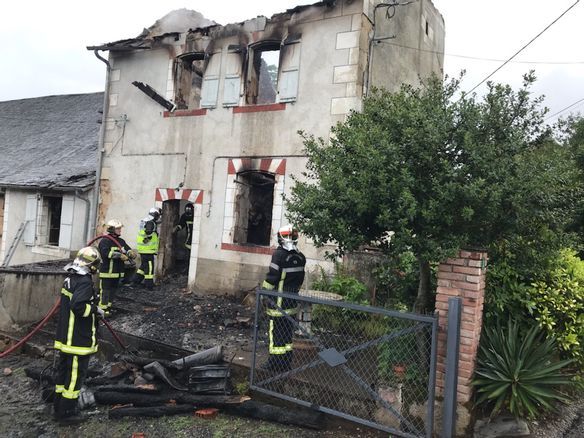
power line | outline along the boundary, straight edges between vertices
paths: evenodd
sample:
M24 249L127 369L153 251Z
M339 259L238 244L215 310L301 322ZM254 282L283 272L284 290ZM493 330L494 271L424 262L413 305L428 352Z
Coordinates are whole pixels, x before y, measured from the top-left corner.
M544 33L554 24L573 8L578 4L580 0L578 0L573 4L554 20L541 31L526 44L522 47L501 65L471 89L468 93L470 93L486 81L501 69L507 64L516 56L526 48Z
M577 101L549 116L544 119L544 121L554 117L558 115L563 112L564 112L580 103L584 102L584 98L582 98Z
M379 41L383 43L394 46L422 52L447 56L475 60L493 62L504 62L504 59L488 58L457 54L448 53L443 51L438 51L434 50L426 49L395 43L386 40L384 41ZM567 65L584 64L584 61L511 61L512 63L521 64L532 64L555 65Z

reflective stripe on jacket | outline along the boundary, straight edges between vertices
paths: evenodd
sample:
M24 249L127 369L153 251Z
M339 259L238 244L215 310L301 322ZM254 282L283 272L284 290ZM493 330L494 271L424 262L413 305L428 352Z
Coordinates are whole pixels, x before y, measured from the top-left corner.
M120 249L114 242L107 238L102 238L99 243L98 247L102 260L99 276L101 278L118 278L123 277L124 269L124 262L119 257L121 253ZM126 252L131 249L127 243L120 236L114 235L113 236L119 243Z
M299 251L287 251L283 248L280 245L273 254L266 279L261 286L268 290L276 290L281 292L296 293L298 292L304 280L306 259L304 255ZM270 317L279 317L284 316L283 313L290 315L297 313L297 304L295 300L288 298L277 297L275 301L277 308L268 308L266 312Z
M96 297L91 276L87 275L72 274L64 280L61 292L61 300L59 318L54 348L68 354L85 355L96 353L98 349L96 337L96 308L95 303Z

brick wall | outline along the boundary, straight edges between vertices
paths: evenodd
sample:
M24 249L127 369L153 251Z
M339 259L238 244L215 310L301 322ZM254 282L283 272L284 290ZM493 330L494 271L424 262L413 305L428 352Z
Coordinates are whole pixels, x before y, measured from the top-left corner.
M459 403L469 402L472 392L470 383L476 362L476 357L481 333L487 258L487 254L483 252L460 251L457 258L451 258L440 264L437 279L436 309L439 313L439 323L436 392L437 396L442 396L444 392L446 351L446 332L448 324L448 298L453 297L461 297L463 302L462 312L457 393L457 399Z

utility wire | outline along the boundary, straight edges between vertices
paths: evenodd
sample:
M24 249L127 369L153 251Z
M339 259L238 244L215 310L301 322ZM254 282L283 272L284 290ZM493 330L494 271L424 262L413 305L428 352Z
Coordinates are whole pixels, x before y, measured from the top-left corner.
M417 51L434 54L473 60L495 62L504 62L504 59L488 58L448 53L443 51L439 51L409 46L384 40L378 42L385 44ZM516 60L518 61L509 61L517 64L532 64L555 65L567 65L584 64L584 61L522 61Z
M577 101L564 108L545 118L544 121L552 118L558 115L579 104L580 103L584 102L584 98L582 98Z
M501 65L476 85L468 92L469 94L490 78L512 60L516 56L526 48L538 38L560 19L579 3L580 0L578 0L568 8L559 16L555 19L540 32L527 43L516 52L508 59Z

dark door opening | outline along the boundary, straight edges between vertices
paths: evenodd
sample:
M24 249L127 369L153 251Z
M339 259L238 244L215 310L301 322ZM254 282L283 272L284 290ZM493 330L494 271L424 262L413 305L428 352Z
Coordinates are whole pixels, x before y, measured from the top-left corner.
M237 175L238 191L236 197L236 223L234 237L234 243L245 244L252 244L265 246L269 246L270 241L275 179L274 175L268 173L255 171L241 172Z
M187 274L189 269L190 257L190 249L185 246L187 238L187 230L184 228L175 232L175 228L179 223L180 217L185 211L185 207L190 201L180 199L164 201L162 205L162 220L159 226L159 234L160 242L157 263L157 275L160 279L175 274Z

